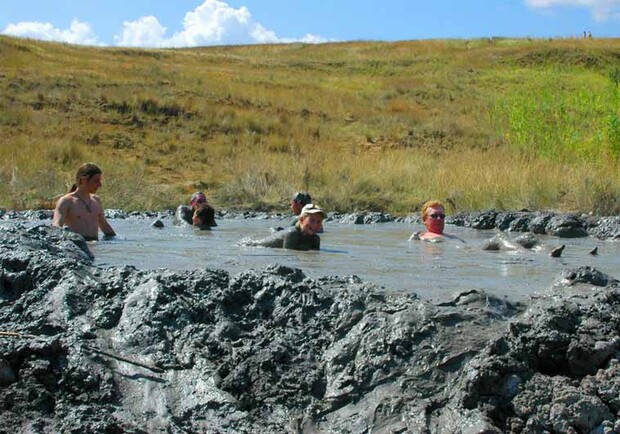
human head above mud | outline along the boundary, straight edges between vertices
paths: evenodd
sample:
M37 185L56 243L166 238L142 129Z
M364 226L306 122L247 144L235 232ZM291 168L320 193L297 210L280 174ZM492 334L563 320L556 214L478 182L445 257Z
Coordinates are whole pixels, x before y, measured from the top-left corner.
M423 205L421 213L422 221L427 229L427 231L436 234L443 234L445 223L445 209L443 204L441 201L433 199L428 201Z
M198 191L191 196L190 200L190 204L194 209L199 208L202 204L206 204L208 203L207 199L205 195L202 191Z
M98 166L93 163L86 163L79 167L76 173L75 179L75 183L71 186L70 192L75 191L80 184L90 181L94 176L102 174L102 170Z
M290 203L291 207L291 210L294 215L300 215L303 207L308 204L312 202L312 198L311 198L310 194L304 191L299 191L294 194L292 198Z
M297 224L303 234L312 235L322 231L323 225L323 221L326 216L325 212L317 205L310 203L303 207Z
M435 242L446 240L456 240L465 243L465 241L456 235L448 234L444 233L445 219L445 209L443 203L438 200L434 199L426 202L422 207L421 213L422 221L426 229L425 231L415 232L410 236L409 240L421 240Z

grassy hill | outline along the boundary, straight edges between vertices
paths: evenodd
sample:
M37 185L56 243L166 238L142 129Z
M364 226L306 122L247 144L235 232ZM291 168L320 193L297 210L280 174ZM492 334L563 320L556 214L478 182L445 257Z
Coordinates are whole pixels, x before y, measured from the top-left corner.
M105 206L130 210L171 208L187 201L190 193L201 188L217 207L284 209L293 191L306 188L328 210L372 209L402 214L416 210L429 197L446 201L451 212L481 209L558 209L610 214L620 213L620 39L564 39L558 40L498 39L237 46L184 49L139 49L83 47L0 36L0 208L52 208L56 197L68 189L80 164L92 160L104 170L104 185L100 191Z

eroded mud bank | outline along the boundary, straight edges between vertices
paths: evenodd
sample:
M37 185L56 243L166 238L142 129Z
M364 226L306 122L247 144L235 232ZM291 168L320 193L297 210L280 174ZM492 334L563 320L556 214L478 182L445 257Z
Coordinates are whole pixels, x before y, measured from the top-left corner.
M8 226L0 229L0 376L0 432L167 432L418 432L422 433L483 432L620 432L620 291L616 279L586 267L562 273L549 291L526 305L507 302L466 287L456 299L433 305L411 294L373 286L353 277L305 278L303 271L276 265L231 276L226 271L206 269L182 272L165 270L139 271L130 267L101 269L93 266L82 237L41 226L29 229Z

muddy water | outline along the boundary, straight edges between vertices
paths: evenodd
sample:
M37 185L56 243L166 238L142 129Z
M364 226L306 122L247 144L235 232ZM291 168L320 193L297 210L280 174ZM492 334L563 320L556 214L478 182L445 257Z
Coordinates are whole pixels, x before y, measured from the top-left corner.
M352 225L327 222L321 240L321 252L305 252L242 246L237 243L246 238L259 239L269 234L269 228L286 223L278 220L220 220L218 227L211 231L202 231L186 226L174 226L171 220L164 220L165 227L159 229L151 227L151 219L132 219L110 221L119 235L115 240L94 242L90 245L96 257L95 264L101 266L133 265L139 269L168 268L173 269L222 268L233 274L243 270L256 269L275 263L300 268L310 277L355 275L389 289L415 292L422 298L437 301L445 300L464 290L483 289L495 295L523 299L548 287L555 277L565 268L589 265L620 279L620 243L597 240L593 238L568 239L540 236L541 246L537 251L526 250L491 252L481 250L481 244L499 232L477 230L448 226L447 231L464 239L466 243L452 241L433 243L406 240L413 230L420 230L421 226L398 223L387 223L372 225ZM551 258L548 251L563 243L567 246L560 258ZM593 256L587 253L597 246L599 255ZM509 240L521 234L502 234Z

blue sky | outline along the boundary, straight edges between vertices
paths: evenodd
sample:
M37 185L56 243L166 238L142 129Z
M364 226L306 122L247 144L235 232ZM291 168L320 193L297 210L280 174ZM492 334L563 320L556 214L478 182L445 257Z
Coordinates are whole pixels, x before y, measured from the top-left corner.
M18 36L88 45L155 47L171 47L288 42L300 41L313 43L330 41L375 40L387 41L444 38L512 37L581 37L587 30L595 37L620 37L620 0L339 0L28 0L0 0L0 33Z

